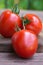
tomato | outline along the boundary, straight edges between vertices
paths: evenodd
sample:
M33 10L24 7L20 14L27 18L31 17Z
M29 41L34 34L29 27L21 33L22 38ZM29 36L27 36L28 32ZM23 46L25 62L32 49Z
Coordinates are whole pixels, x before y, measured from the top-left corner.
M27 30L30 30L35 31L33 32L37 35L41 32L42 28L42 23L40 19L37 15L33 14L27 14L23 17L26 19L27 19L29 23L25 25L25 26Z
M1 34L5 37L12 37L12 36L16 31L15 32L16 23L20 28L21 26L21 20L20 16L16 14L9 10L6 10L1 14L0 19L0 30Z
M38 40L36 36L32 31L26 30L22 30L17 32L13 35L12 40L12 45L14 50L17 54L19 56L23 58L29 58L33 56L37 49L38 45Z

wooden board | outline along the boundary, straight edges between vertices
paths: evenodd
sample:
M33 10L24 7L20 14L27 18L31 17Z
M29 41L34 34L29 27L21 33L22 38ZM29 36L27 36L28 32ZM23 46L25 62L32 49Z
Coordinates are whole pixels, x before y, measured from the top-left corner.
M32 58L28 59L23 59L19 58L15 55L12 53L0 53L0 65L32 65L30 64L35 65L43 65L43 53L37 53L39 54L36 53Z

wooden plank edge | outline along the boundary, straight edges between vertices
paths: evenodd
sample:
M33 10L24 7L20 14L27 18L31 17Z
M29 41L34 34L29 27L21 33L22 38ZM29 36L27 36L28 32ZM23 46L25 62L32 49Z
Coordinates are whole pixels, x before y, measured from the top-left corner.
M19 62L22 61L20 62L24 61L22 62L27 61L25 62L30 61L30 62L37 61L43 61L43 53L35 53L33 57L29 59L28 57L28 59L24 59L19 57L14 53L0 53L0 61L3 61L1 60L6 61L4 60L8 61L6 60L10 61L9 60L15 61L15 60Z
M43 53L38 53L34 54L34 56L30 59L22 59L14 55L14 53L0 53L0 65L32 65L30 64L34 65L38 64L39 65L43 65Z

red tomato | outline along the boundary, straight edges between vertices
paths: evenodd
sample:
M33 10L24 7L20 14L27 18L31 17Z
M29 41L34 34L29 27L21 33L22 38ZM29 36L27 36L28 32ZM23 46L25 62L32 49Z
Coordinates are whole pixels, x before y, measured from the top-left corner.
M18 55L19 56L23 58L29 58L33 56L37 49L38 45L38 40L35 34L32 34L34 33L28 30L22 30L17 32L13 35L12 40L12 44L13 48Z
M27 14L23 17L29 21L29 23L25 25L26 29L34 31L35 34L37 35L41 32L42 28L42 23L38 16L33 14Z
M14 34L15 30L16 24L20 27L21 27L21 20L20 16L16 15L18 14L13 13L9 10L7 10L3 12L0 17L0 30L1 34L5 37L10 37Z

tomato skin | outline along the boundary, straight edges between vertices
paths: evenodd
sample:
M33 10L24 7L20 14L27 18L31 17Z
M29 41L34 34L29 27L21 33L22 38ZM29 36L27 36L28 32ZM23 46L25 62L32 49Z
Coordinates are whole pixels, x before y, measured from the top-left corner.
M30 31L26 30L22 30L20 31L15 33L12 38L12 45L14 50L18 55L19 56L23 58L29 58L33 56L37 49L38 45L38 40L35 34L34 34Z
M26 18L31 22L28 24L26 24L25 28L26 26L26 29L34 31L35 34L37 35L41 32L42 28L42 23L40 19L37 15L33 14L27 14L23 17L26 19Z
M0 17L0 30L1 34L5 37L12 37L12 36L15 32L16 23L20 28L21 26L21 20L20 16L16 15L18 14L13 13L9 10L7 10L3 12Z

